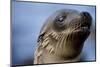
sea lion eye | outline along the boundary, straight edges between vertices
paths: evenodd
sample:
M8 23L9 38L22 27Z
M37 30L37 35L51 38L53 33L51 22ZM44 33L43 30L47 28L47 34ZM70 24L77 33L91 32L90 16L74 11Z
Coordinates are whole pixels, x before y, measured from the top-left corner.
M67 14L66 12L60 12L59 15L58 13L54 19L53 24L54 29L58 31L63 31L64 30L66 26L66 22Z
M54 26L56 29L61 30L65 29L65 20L67 16L65 14L61 14L57 16L56 17L54 21Z
M61 28L62 27L65 25L64 20L66 19L66 15L64 14L60 15L58 15L55 20L55 25Z
M59 22L63 22L65 20L66 16L64 15L60 16L57 18L58 23Z

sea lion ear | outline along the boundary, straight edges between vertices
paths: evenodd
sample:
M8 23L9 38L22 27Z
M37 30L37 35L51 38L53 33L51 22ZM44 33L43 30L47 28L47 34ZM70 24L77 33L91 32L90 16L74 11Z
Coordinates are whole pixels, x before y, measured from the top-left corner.
M39 35L37 41L38 42L43 41L43 36L46 34L44 33L43 33Z

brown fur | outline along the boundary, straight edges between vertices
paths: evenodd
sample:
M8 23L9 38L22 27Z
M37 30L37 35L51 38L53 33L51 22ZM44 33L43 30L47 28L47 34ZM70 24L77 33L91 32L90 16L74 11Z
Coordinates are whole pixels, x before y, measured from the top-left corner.
M67 9L69 10L62 9L64 10L59 10L57 11L47 19L46 23L44 24L40 32L40 34L38 40L38 46L35 53L35 57L34 64L41 64L52 63L56 63L71 62L78 61L78 59L77 59L79 56L82 50L84 42L87 38L89 35L90 31L89 29L91 25L91 17L89 13L84 12L84 13L76 11L77 10L73 10ZM61 18L58 17L62 16L61 17Z

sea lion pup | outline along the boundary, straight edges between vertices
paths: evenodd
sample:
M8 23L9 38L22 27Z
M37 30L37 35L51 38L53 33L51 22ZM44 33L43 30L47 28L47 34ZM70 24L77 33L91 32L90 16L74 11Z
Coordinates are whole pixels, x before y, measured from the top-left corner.
M80 54L82 50L83 46L84 43L88 36L89 36L90 32L90 28L92 20L92 19L91 15L87 12L80 12L75 10L67 9L62 9L57 11L47 19L46 23L44 24L40 32L40 34L38 38L38 48L37 48L35 53L34 64L41 64L52 63L56 63L71 62L78 61L78 59L76 59Z

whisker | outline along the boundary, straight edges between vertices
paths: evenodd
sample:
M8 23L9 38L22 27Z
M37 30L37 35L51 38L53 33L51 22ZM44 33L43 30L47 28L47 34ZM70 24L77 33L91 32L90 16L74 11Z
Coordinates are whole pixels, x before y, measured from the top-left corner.
M62 47L65 52L65 49L64 49L66 46L66 37L65 35L63 42L64 40L64 43Z
M63 34L61 42L59 47L62 49L63 44L65 36L64 38L64 34Z
M77 25L77 27L76 27L72 30L72 32L78 28L82 25L82 23L79 23L79 25ZM77 23L78 24L78 23Z
M57 51L62 38L61 39L62 35L59 35L60 38L59 39L56 45L55 52Z

